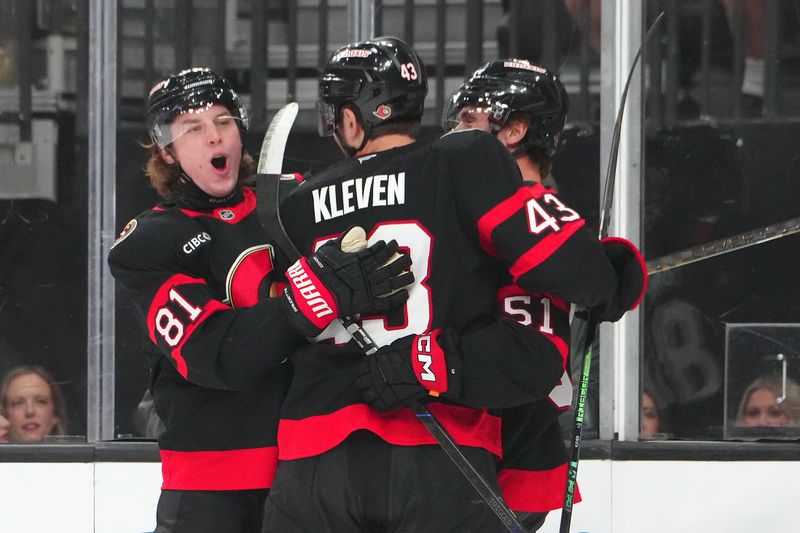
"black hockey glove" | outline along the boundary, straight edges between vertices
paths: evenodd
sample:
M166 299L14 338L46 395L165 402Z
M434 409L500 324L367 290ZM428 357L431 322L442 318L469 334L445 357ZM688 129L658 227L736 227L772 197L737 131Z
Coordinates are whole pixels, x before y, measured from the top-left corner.
M378 411L383 411L410 406L416 402L431 396L454 399L461 394L461 358L457 350L456 334L451 330L437 330L421 335L411 335L394 341L391 345L383 347L373 354L365 357L361 364L355 386L361 391L363 401Z
M595 310L601 322L616 322L629 310L635 309L641 301L647 286L647 270L645 262L640 251L627 239L616 237L610 237L601 241L605 253L616 273L618 280L617 290L612 300Z
M342 250L342 238L329 241L321 246L315 254L297 261L286 272L288 283L283 292L284 307L293 325L298 332L308 337L318 336L335 318L352 315L385 313L402 305L408 299L408 291L402 288L414 282L413 274L407 270L412 263L408 254L401 254L392 262L386 263L398 250L397 241L380 241L361 250L349 253Z

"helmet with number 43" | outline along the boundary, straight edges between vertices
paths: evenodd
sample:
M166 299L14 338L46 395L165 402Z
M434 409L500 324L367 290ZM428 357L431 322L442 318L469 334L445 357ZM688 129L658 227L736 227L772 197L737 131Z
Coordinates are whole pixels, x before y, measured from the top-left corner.
M403 41L394 37L378 37L373 39L346 45L335 52L325 66L319 84L319 95L317 105L319 135L328 137L334 133L343 107L350 106L355 112L359 121L365 132L365 141L370 138L375 127L400 120L417 120L422 117L427 89L427 79L423 63L415 52Z

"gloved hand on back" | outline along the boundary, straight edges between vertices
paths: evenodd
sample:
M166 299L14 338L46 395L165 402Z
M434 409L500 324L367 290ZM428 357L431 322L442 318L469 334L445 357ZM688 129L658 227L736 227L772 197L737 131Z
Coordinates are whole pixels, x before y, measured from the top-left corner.
M410 406L419 401L431 397L454 399L461 394L461 358L458 353L455 333L451 330L436 330L422 335L410 335L399 339L363 359L355 385L361 392L363 401L378 411L383 411Z
M362 239L363 229L354 227L337 239L333 239L324 244L311 257L298 259L286 272L288 282L282 296L285 309L292 324L299 333L309 337L318 336L336 317L384 313L403 305L408 297L408 291L404 288L415 280L410 270L411 260L407 254L399 254L395 260L387 263L398 251L398 243L393 240L388 243L382 240L357 251L349 252L347 243L355 239Z

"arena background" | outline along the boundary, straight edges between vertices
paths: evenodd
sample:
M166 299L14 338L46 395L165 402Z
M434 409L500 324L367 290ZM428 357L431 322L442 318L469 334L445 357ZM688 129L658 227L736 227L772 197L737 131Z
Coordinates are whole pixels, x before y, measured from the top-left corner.
M718 248L744 241L754 245L652 275L644 304L619 324L602 328L579 476L584 502L576 506L572 530L596 532L659 531L785 532L798 529L789 505L800 462L800 428L742 434L731 429L737 401L747 383L760 374L786 371L789 378L800 379L798 236L800 209L800 7L796 0L760 1L764 27L754 35L755 18L739 0L727 14L720 0L580 0L237 0L0 0L0 375L20 363L42 364L55 375L67 397L71 435L45 445L0 445L2 531L142 532L151 530L160 475L156 447L137 409L148 380L130 305L118 292L104 262L113 238L129 219L156 202L143 174L145 132L141 120L147 88L169 71L204 64L226 73L246 101L253 120L247 147L256 153L270 117L287 101L298 101L302 110L287 147L286 170L313 171L340 157L332 143L315 135L314 106L318 68L331 52L346 41L387 33L411 41L424 59L431 82L423 134L439 135L441 111L449 94L480 63L503 56L524 57L558 71L571 97L568 125L553 171L562 196L595 226L620 92L646 29L663 9L666 16L633 79L622 137L611 232L639 243L650 266L664 263L672 254L713 243ZM669 425L654 440L639 435L641 390L650 390ZM745 67L754 49L764 58L753 95ZM544 531L556 531L552 515Z

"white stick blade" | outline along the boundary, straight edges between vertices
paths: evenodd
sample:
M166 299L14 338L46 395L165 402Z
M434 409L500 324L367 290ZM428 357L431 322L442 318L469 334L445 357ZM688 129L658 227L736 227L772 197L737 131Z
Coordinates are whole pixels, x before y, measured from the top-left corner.
M299 107L296 102L290 102L278 111L270 123L262 143L258 166L258 172L264 174L280 174L282 170L284 153L289 134L298 113Z

